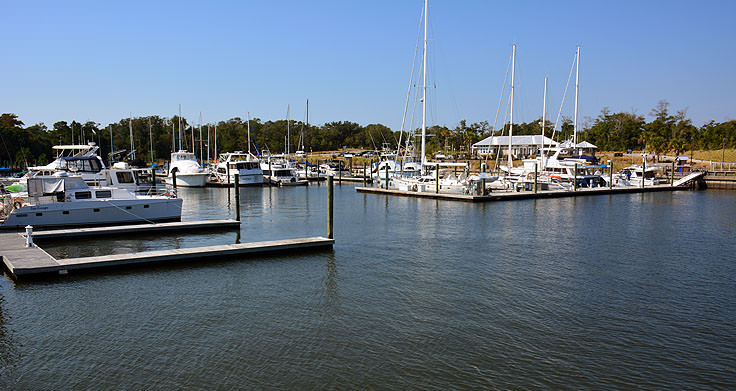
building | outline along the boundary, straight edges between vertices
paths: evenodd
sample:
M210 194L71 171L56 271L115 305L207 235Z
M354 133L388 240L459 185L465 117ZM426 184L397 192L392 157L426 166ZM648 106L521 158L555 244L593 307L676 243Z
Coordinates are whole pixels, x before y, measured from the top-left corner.
M545 148L550 147L557 147L559 143L547 137L540 135L521 135L519 136L512 136L511 143L512 154L514 158L520 158L529 156L538 152L543 140ZM509 146L509 136L490 136L472 145L473 151L481 156L489 154L493 154L500 150L503 155L507 154Z

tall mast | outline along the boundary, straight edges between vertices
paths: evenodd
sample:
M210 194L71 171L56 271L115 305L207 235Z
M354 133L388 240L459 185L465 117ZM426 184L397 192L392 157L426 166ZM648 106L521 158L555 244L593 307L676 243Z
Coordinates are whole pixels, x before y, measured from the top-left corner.
M578 106L579 84L579 74L580 52L580 47L578 44L576 55L576 86L575 101L574 124L573 149L577 144L577 136L578 114Z
M130 113L129 120L129 124L130 142L130 146L133 160L135 160L135 149L133 137L132 122L132 113Z
M181 106L181 104L179 104L179 113L178 117L179 125L179 137L178 150L182 150L182 139L183 135L182 128Z
M306 103L306 124L304 137L303 142L303 149L305 154L307 153L305 144L306 142L306 135L308 131L309 123L309 101L307 98Z
M287 132L286 149L287 159L290 152L289 143L290 145L290 123L289 119L290 113L290 105L287 104Z
M250 116L248 111L247 116L247 133L248 147L248 151L249 155L251 154L251 150L250 133Z
M172 149L171 151L172 153L176 152L176 146L175 141L176 143L175 130L175 125L172 118Z
M151 161L151 166L153 167L154 156L153 151L152 131L152 126L150 116L149 119L149 135L150 143Z
M217 144L217 123L215 123L215 127L214 138L215 138L214 143L214 154L217 160L218 157Z
M544 147L545 130L546 118L546 109L547 87L547 82L549 78L545 77L544 82L544 91L543 106L543 110L541 128L541 145L540 149L541 163L543 169L545 165L544 158L545 160L545 154L543 149Z
M191 153L193 154L196 152L195 145L194 131L194 127L192 126L190 126L191 138L192 146Z
M515 66L515 62L516 44L514 44L512 48L512 73L511 86L510 109L510 125L509 134L508 157L508 166L509 168L513 167L512 150L513 126L513 117L514 109L513 111L514 98Z
M428 9L428 0L424 0L424 30L423 53L423 78L422 111L422 131L421 158L422 166L426 165L426 92L427 84L426 86L427 68L427 31Z
M203 149L202 130L202 115L200 111L199 123L199 127L200 155L199 154L200 162L201 162L203 158Z

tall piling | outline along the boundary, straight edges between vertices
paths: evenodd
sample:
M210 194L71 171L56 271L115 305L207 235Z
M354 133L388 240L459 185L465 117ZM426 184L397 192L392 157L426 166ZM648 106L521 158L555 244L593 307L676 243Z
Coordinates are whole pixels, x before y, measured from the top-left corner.
M234 189L235 197L234 195L235 200L236 220L236 221L240 221L241 220L240 213L240 190L239 173L235 173L234 176Z
M333 216L334 210L334 187L333 182L334 178L333 175L329 175L327 179L328 191L327 229L327 237L330 239L334 239L333 220L334 214Z

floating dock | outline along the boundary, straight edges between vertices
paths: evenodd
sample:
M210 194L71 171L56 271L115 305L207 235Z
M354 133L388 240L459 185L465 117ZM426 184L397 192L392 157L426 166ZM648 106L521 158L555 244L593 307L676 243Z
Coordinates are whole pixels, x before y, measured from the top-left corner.
M356 191L366 193L382 194L399 196L449 200L471 202L488 202L535 199L556 198L574 197L596 195L640 193L685 190L689 189L688 185L674 186L667 184L663 185L658 185L642 187L587 188L574 191L540 191L536 192L530 191L511 192L501 191L487 195L471 195L444 193L406 191L373 187L356 187Z
M220 259L224 257L247 256L291 252L302 253L309 250L330 249L334 244L334 239L319 237L304 238L222 245L131 253L89 257L61 259L56 259L37 246L29 248L25 247L26 239L23 234L15 233L0 234L0 255L5 266L14 278L21 278L33 276L53 274L66 274L70 272L87 271L104 268L151 264L172 263L195 260Z
M93 236L145 234L153 232L178 232L196 230L200 231L209 230L217 230L236 229L240 227L241 223L239 220L222 220L189 221L162 223L126 225L66 229L42 230L33 232L34 241L46 239L50 240L53 239L76 238Z

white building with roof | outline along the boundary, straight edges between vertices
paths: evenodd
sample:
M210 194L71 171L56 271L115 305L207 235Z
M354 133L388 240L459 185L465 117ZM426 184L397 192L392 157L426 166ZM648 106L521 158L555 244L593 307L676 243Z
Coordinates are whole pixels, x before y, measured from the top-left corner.
M559 143L545 136L539 135L520 135L511 137L511 148L513 157L528 156L537 153L543 142L545 148L550 147L557 147ZM490 136L472 145L473 151L480 155L485 155L495 153L500 149L502 154L505 155L508 153L509 143L509 136Z

